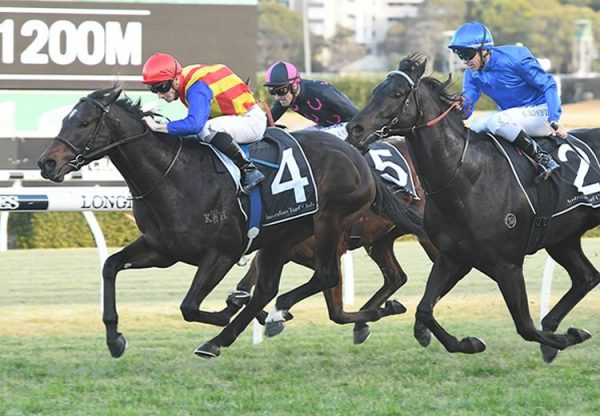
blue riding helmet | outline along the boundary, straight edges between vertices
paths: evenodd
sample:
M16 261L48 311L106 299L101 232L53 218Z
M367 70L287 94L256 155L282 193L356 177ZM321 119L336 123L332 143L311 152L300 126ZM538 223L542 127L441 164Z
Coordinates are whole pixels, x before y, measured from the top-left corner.
M494 45L492 34L486 26L481 23L474 21L472 21L464 24L456 30L448 46L451 49L463 49L468 48L477 50L486 49L491 49Z

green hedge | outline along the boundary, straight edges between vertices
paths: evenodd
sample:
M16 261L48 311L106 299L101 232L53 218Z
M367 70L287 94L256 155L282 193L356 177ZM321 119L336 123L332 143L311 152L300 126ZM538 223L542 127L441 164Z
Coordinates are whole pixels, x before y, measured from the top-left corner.
M39 213L10 213L8 227L9 240L14 241L14 245L18 248L58 248L81 247L96 247L93 236L85 219L80 212L41 212ZM95 216L103 232L108 247L121 247L136 239L140 234L134 221L131 212L96 212Z

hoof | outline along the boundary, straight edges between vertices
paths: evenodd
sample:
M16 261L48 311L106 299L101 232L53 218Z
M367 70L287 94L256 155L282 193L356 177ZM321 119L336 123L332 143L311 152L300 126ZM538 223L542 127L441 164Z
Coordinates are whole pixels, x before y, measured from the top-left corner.
M265 322L265 335L268 337L273 337L280 334L284 329L285 327L285 321L273 321L269 322Z
M483 341L478 338L474 337L465 337L460 341L461 347L462 352L470 354L480 353L486 350L486 345Z
M109 349L110 353L113 358L117 358L121 357L124 353L127 347L127 341L125 337L119 332L116 339L109 341L107 341L107 345Z
M266 311L262 310L256 315L258 316L255 317L262 326L265 326L265 322L268 315L268 314Z
M387 315L404 314L407 310L407 309L403 304L398 301L394 299L393 300L389 300L385 302L384 306L384 310L386 314Z
M574 327L567 329L567 333L569 337L573 342L570 344L573 345L578 344L583 342L591 338L593 336L589 332L583 329L573 328Z
M431 339L431 333L429 329L424 325L417 321L414 326L413 332L414 336L418 342L422 347L426 347L430 345Z
M540 344L540 349L542 354L542 358L545 363L550 363L554 361L554 360L557 356L559 351L558 349L544 344Z
M356 346L361 344L369 338L370 334L370 329L368 325L364 325L354 329L353 334L353 342Z
M219 356L220 354L220 348L212 342L208 341L199 347L194 351L195 354L200 357L209 359L210 358L215 358Z
M237 290L228 293L226 300L227 303L230 303L240 308L247 304L251 296L250 293L242 290Z

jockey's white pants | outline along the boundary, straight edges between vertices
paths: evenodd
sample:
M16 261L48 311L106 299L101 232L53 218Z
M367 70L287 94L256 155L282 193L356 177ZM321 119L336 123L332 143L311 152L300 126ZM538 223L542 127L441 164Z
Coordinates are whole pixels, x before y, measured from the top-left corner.
M341 139L345 141L347 137L347 133L346 128L347 122L336 124L329 126L325 127L317 125L309 126L303 130L313 130L323 131L332 134Z
M490 132L499 136L512 143L518 135L521 130L530 136L535 137L551 135L554 131L550 125L548 118L548 111L546 103L541 105L522 107L516 107L505 110L500 110L478 117L471 123L470 128L477 132Z
M261 139L266 129L267 122L266 113L257 105L255 105L242 115L227 115L216 117L207 121L203 129L198 135L199 139L209 143L216 132L224 132L229 134L235 142L243 144L252 142Z

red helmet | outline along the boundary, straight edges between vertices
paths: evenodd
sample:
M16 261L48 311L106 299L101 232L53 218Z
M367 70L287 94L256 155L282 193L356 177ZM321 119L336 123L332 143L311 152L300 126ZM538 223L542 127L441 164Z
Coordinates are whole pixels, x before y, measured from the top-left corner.
M282 61L278 61L270 66L266 72L264 86L269 87L278 87L292 84L292 85L300 83L300 73L294 65L288 62Z
M143 84L154 84L175 79L182 72L182 68L179 62L171 55L162 53L156 53L147 60L143 67Z

